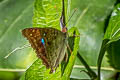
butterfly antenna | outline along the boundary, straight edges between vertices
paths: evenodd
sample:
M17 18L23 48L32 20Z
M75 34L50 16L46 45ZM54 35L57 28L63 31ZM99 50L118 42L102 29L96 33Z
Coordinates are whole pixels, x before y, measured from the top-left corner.
M10 55L16 51L23 49L27 47L30 47L30 44L27 44L21 47L18 47L13 50L8 54L3 58L8 58Z
M62 12L60 20L61 28L63 29L65 26L65 11L64 0L62 0Z
M75 8L74 11L70 17L65 25L66 26L73 16L77 10L77 8Z
M63 24L65 27L65 4L64 0L62 1L63 5L62 15L63 17Z

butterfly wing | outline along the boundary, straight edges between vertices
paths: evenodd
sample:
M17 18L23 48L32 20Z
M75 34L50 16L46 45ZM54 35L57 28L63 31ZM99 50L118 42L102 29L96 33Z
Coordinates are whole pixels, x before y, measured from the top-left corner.
M42 59L43 63L45 64L47 68L51 68L51 70L55 68L56 69L63 59L65 54L66 48L67 39L66 34L56 29L52 28L27 28L23 30L22 29L22 34L28 39L31 45L36 52L37 56Z

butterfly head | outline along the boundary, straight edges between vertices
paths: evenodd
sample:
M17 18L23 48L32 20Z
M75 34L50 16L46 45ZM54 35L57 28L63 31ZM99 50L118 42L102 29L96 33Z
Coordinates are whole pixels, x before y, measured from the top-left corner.
M66 33L67 31L67 27L63 27L62 30L63 33Z

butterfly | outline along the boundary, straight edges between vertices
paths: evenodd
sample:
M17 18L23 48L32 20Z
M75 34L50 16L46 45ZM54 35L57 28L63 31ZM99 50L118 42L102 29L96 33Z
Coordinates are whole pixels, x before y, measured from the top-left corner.
M22 35L27 38L29 42L31 45L31 46L35 51L38 57L38 58L42 59L43 64L48 68L51 68L51 71L49 72L53 72L55 69L56 71L56 69L62 61L64 59L66 50L67 49L66 44L67 46L67 40L68 36L67 33L67 29L65 25L65 21L64 8L64 0L63 1L63 9L62 14L60 19L60 23L62 27L62 31L61 31L57 29L48 27L46 28L27 28L22 30Z
M66 33L64 33L54 28L27 28L23 30L22 31L23 36L27 38L29 41L31 45L36 52L37 56L42 59L43 63L44 64L45 64L47 68L51 68L51 70L52 72L54 68L55 70L62 61L65 55L67 41L67 37Z

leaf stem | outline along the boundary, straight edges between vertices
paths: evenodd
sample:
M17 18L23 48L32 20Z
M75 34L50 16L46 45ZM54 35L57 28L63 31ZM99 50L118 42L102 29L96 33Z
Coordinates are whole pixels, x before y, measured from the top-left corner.
M80 60L84 66L86 68L91 79L96 79L97 77L96 73L92 70L86 62L82 57L78 51L77 56Z

